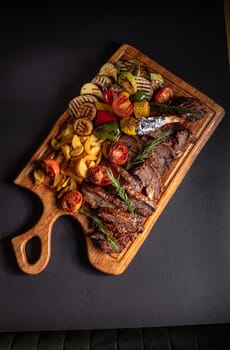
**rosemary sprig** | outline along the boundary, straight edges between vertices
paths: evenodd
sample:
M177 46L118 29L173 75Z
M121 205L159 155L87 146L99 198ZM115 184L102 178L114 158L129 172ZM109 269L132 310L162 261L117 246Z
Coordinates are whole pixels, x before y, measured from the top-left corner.
M172 133L173 132L169 129L167 130L162 132L160 135L153 139L153 141L148 144L140 153L136 155L132 161L127 164L126 169L127 171L134 166L135 166L141 163L149 157L149 153L159 144L161 143L165 136L166 136Z
M176 114L180 115L187 114L194 115L197 119L201 119L203 116L203 114L201 112L193 110L193 109L179 106L175 106L171 105L163 104L155 102L151 101L153 102L150 102L150 105L154 107L157 107L161 113L170 114Z
M92 214L91 212L87 211L82 207L81 207L79 211L79 213L84 215L92 219L92 220L95 224L99 230L105 237L108 241L111 247L114 252L119 252L119 248L117 244L113 238L110 235L108 231L106 226L101 219Z
M110 178L111 182L118 194L122 201L126 206L129 212L133 214L135 210L124 188L120 183L120 181L116 178L114 176L111 170L112 169L108 169L107 173L109 178Z

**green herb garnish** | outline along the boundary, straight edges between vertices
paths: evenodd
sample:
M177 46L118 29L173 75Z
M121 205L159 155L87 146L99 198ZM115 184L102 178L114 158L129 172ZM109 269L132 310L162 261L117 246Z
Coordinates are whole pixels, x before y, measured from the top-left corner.
M92 212L86 211L82 206L79 211L79 213L84 215L90 218L95 224L99 230L105 237L108 241L111 247L114 252L119 252L119 248L117 244L113 238L110 235L106 226L102 220L96 216L91 213Z
M200 119L204 116L203 115L201 112L193 110L194 109L183 107L170 105L158 103L156 102L150 102L150 105L154 107L157 107L161 113L168 114L179 114L177 115L189 114L194 116L198 119Z
M149 153L159 144L161 143L165 136L166 136L172 133L173 132L169 129L170 130L163 131L160 135L153 139L153 141L148 144L140 153L136 155L132 161L127 164L126 169L127 171L134 166L135 166L143 162L149 157Z
M111 170L112 169L108 169L107 173L109 178L110 178L112 184L116 190L123 203L124 203L130 213L134 214L135 209L134 208L130 201L130 200L124 188L120 183L119 179L115 178Z

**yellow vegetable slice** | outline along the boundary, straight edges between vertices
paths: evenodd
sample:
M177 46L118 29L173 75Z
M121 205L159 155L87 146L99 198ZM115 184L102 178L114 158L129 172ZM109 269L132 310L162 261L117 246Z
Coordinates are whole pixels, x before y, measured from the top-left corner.
M150 114L150 105L148 101L142 101L138 102L134 102L134 114L136 118L148 117Z
M56 138L52 138L51 141L51 147L56 150L59 150L61 148L61 144Z
M40 184L44 182L45 176L44 172L40 169L36 169L33 174L35 183L38 184Z
M58 139L62 139L62 138L67 136L69 135L73 135L74 131L73 125L70 123L68 123L66 127L67 128L64 128L62 132L61 131L57 137Z
M93 161L97 160L97 156L93 154L88 154L83 158L85 161L85 162L89 161Z
M75 168L75 171L77 175L84 179L85 178L86 178L88 168L87 166L84 158L81 158L81 159L77 161Z
M90 161L88 165L88 168L90 168L96 165L95 161Z
M100 163L102 156L102 155L103 154L101 150L97 156L97 159L95 163L95 165L98 165Z
M74 149L80 146L82 146L82 144L78 135L74 134L74 135L72 139L72 146Z
M84 151L84 147L81 143L81 145L77 146L74 150L70 151L70 155L71 157L75 157L81 155Z
M76 190L77 188L77 184L75 180L71 177L70 178L69 190Z
M68 160L71 158L70 154L70 150L71 150L69 145L65 144L63 145L62 145L61 149L62 149L65 159Z
M76 183L81 184L83 180L83 178L77 175L76 174L75 172L70 169L67 169L65 172L66 175L69 176L70 176L70 186L74 186L73 185L73 184L71 185L71 181L74 181Z
M89 136L87 140L86 140L84 145L85 151L89 154L91 151L92 146L95 144L96 140L95 134L94 136L93 134Z
M59 153L58 153L56 157L55 155L55 159L59 165L62 163L64 156L63 154Z
M98 110L102 110L114 115L114 110L113 112L112 106L101 102L95 102L96 109Z
M136 135L136 128L137 122L136 118L132 117L128 117L130 118L125 118L121 119L120 124L121 131L126 134L131 135Z
M101 146L99 145L95 145L97 146L93 146L91 149L89 154L96 156L97 156L101 149Z
M65 178L63 174L61 173L59 173L55 178L53 183L53 187L57 187L59 184L64 182L65 180Z

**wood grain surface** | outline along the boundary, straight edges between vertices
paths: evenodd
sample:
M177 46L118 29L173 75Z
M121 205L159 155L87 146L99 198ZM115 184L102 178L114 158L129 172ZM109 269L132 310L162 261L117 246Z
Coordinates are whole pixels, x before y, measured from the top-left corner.
M182 181L186 174L208 140L209 139L224 116L225 112L223 108L210 98L144 54L134 47L124 43L107 61L113 62L122 59L134 59L147 66L152 70L160 73L164 78L167 85L171 86L177 95L185 95L199 98L205 106L207 110L205 117L195 123L191 127L192 131L197 140L195 144L190 144L180 158L173 161L173 165L163 179L163 192L159 201L155 212L146 220L144 232L138 235L136 239L128 245L126 249L120 253L107 254L102 252L93 242L88 236L89 228L88 221L85 216L78 214L70 214L79 221L85 234L87 245L87 252L90 263L97 269L104 273L117 275L123 273L133 259L140 248L149 235L157 220ZM18 264L22 271L28 274L37 274L43 271L48 264L51 254L51 246L52 228L53 224L58 217L67 214L57 204L54 194L43 186L35 184L31 175L34 168L35 161L44 157L51 138L55 136L65 122L69 117L69 113L67 109L59 118L44 141L15 180L15 184L26 188L33 192L41 199L43 206L43 213L37 224L25 233L15 237L11 240ZM29 264L26 253L26 243L33 237L39 237L41 244L41 253L39 259L33 264Z

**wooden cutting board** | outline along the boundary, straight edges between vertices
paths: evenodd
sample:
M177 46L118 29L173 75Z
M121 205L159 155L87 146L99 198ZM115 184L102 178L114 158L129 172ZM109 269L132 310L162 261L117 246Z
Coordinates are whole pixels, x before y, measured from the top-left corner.
M123 273L133 259L143 243L147 238L160 215L180 184L196 158L222 119L225 113L223 108L203 93L187 83L135 48L124 43L107 61L113 62L118 60L134 59L147 66L152 70L161 74L164 78L165 83L171 87L177 95L185 95L198 98L205 106L207 110L205 117L195 123L191 128L197 142L188 146L182 157L174 161L173 165L163 180L163 192L153 215L147 219L143 233L138 235L136 239L121 253L105 254L99 249L87 235L89 230L88 221L85 216L78 214L70 214L79 221L85 234L88 258L91 264L97 269L105 273L117 275ZM33 192L41 199L43 206L43 212L41 217L34 227L24 233L13 238L12 243L15 254L18 264L22 271L28 274L37 274L44 270L48 263L51 255L51 245L52 227L57 218L67 214L57 204L54 194L43 186L35 184L31 175L34 169L35 161L43 158L47 150L50 139L56 135L62 126L69 117L69 113L67 109L59 118L44 141L14 181L15 184L26 188ZM26 253L26 246L29 240L34 237L39 237L41 245L41 253L39 259L33 264L29 263Z

